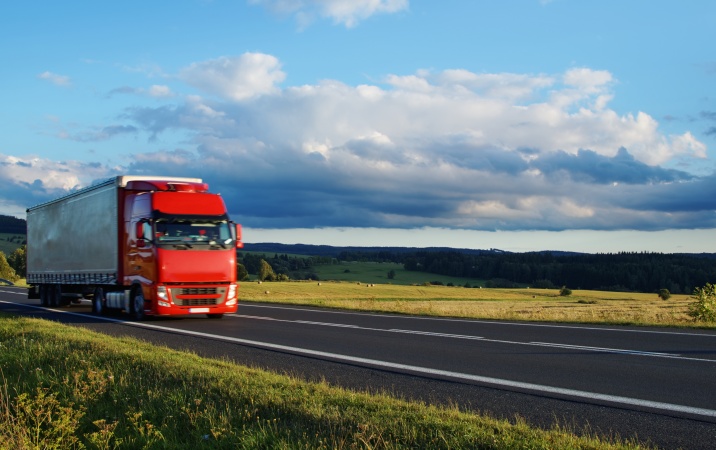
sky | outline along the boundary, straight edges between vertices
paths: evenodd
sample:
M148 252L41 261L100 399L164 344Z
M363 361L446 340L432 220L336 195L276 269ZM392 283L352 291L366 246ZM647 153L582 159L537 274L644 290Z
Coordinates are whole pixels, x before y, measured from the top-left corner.
M200 177L223 196L232 219L243 224L245 243L269 242L363 246L494 248L510 251L562 250L595 253L629 251L716 253L716 2L709 0L600 0L229 0L79 1L30 0L3 2L0 18L0 213L24 218L26 208L119 174Z

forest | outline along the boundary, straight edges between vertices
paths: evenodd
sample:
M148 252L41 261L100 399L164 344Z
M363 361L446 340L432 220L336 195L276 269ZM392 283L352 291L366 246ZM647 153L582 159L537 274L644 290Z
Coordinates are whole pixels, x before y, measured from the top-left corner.
M26 221L12 216L0 215L0 233L11 234L15 234L22 235L26 234Z
M509 287L513 284L542 288L565 286L576 289L583 289L615 291L654 292L666 288L672 293L690 294L694 288L716 281L716 258L710 254L619 253L613 254L574 254L556 255L550 252L514 253L487 253L479 255L468 255L455 252L417 252L409 255L402 255L405 269L452 276L458 276L488 280L488 287Z
M573 289L583 289L613 291L652 292L667 289L672 293L692 294L694 288L716 281L716 254L669 254L642 252L630 252L595 254L548 252L511 253L497 250L468 251L437 249L418 250L414 249L372 249L364 252L357 248L343 249L335 248L332 256L323 245L320 250L321 256L313 256L309 258L276 254L266 260L277 274L284 274L293 279L317 279L311 268L318 264L331 264L339 261L390 262L402 264L405 270L480 280L488 287L512 287L527 286L537 288L552 288L567 286ZM242 259L249 273L257 274L259 256L246 254ZM290 246L283 246L283 250L290 252Z

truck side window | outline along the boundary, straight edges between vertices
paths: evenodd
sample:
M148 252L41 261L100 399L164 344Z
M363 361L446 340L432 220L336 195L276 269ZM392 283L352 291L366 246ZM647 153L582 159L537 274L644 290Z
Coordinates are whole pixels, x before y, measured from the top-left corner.
M152 227L150 223L146 221L142 222L143 231L143 235L145 239L149 241L153 241Z

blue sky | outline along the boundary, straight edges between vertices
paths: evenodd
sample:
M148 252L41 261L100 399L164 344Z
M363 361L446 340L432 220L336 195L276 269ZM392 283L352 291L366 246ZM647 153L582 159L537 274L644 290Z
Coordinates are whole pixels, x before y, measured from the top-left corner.
M24 217L25 208L116 174L199 176L224 197L233 219L244 224L246 241L354 245L442 246L528 250L716 252L716 53L716 2L708 1L446 0L216 0L93 2L28 1L4 3L0 17L0 96L0 213Z

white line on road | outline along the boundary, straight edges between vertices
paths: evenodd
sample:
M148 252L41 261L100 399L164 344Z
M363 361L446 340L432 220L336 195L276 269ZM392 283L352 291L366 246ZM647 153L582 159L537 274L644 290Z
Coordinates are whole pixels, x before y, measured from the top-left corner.
M716 334L695 333L686 331L665 331L644 329L599 327L579 325L561 325L545 323L535 323L499 321L494 320L464 319L444 317L436 317L405 315L390 315L391 319L396 319L470 323L480 323L499 326L510 326L567 329L620 332L629 333L660 334L686 336L695 336L707 338L716 338ZM325 314L350 315L357 315L365 317L386 317L386 314L380 314L357 311L347 311L312 308L305 308L290 306L279 306L250 304L242 302L239 308L258 308L303 311Z
M396 329L388 329L369 327L363 327L356 325L311 321L280 319L271 317L261 316L240 315L236 314L234 317L247 319L312 325L317 326L336 327L370 331L419 335L468 340L480 340L481 342L498 343L503 344L558 348L591 352L620 354L629 355L654 357L704 362L712 363L716 363L716 360L701 358L686 357L678 354L658 352L654 352L624 349L607 348L543 342L527 342L493 339L476 336L431 332L414 330Z
M273 350L277 350L296 354L361 364L379 368L404 371L411 373L423 374L524 390L532 392L551 394L621 405L626 405L673 413L683 413L703 417L716 418L716 410L638 399L627 397L542 385L449 371L352 356L257 341L161 326L142 322L130 322L123 320L59 310L53 310L54 312L112 322L143 328L218 340ZM0 301L0 303L8 303L38 309L48 309L44 307Z

